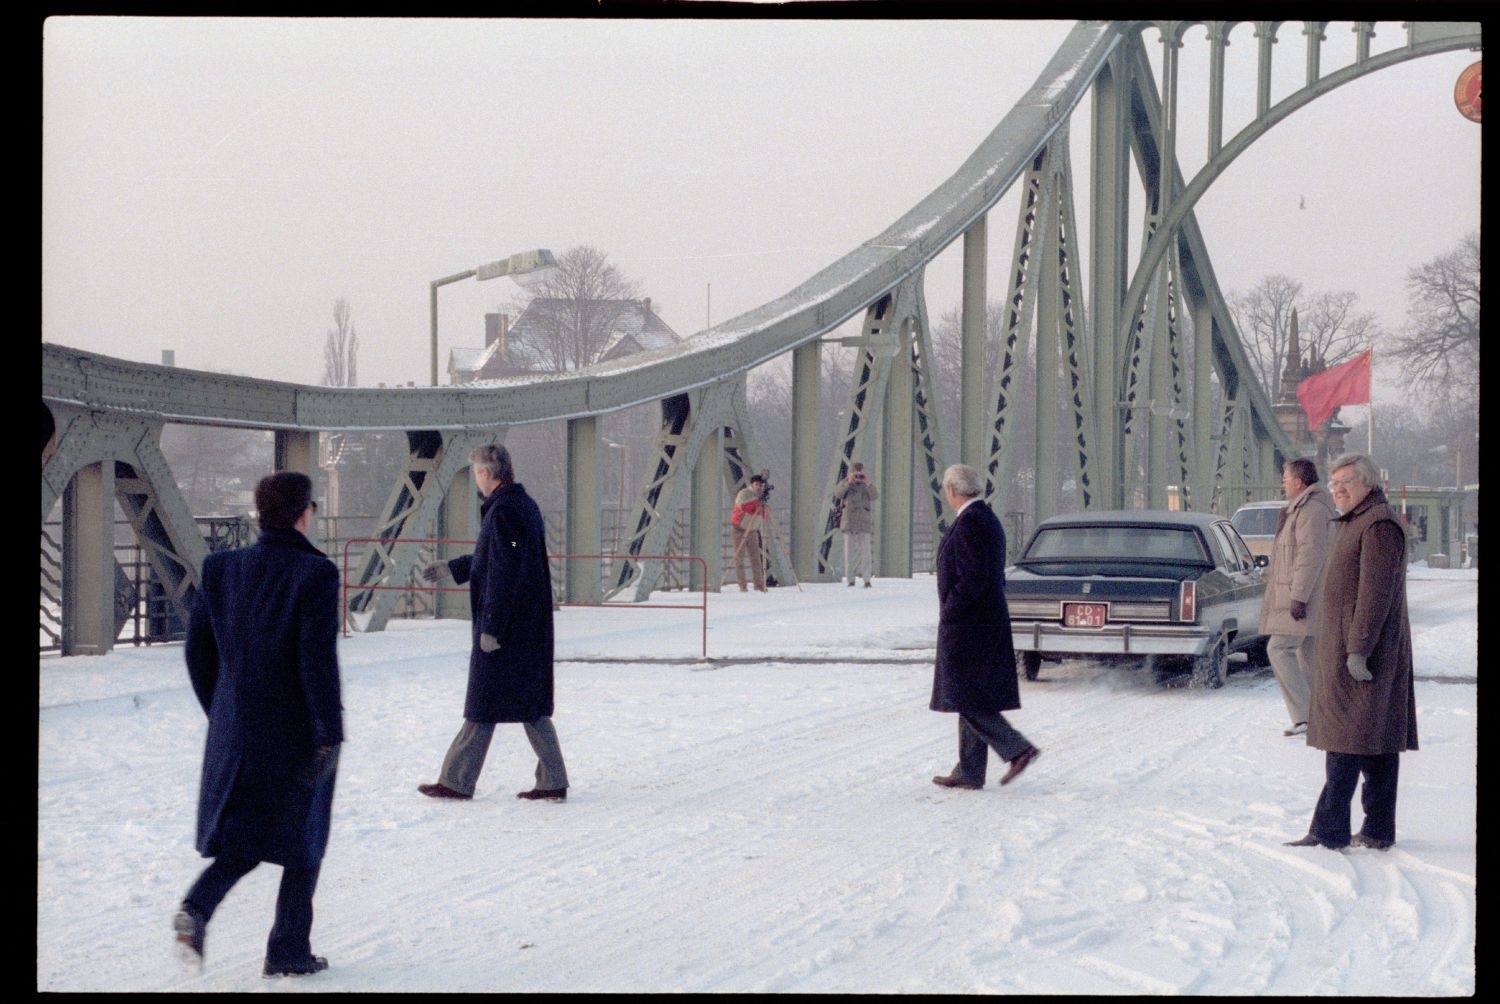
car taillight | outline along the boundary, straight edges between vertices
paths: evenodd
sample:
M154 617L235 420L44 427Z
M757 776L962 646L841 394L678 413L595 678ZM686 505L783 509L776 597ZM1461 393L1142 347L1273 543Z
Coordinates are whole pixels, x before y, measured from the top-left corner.
M1194 622L1196 618L1196 582L1192 580L1187 580L1182 582L1180 586L1179 609L1179 622Z

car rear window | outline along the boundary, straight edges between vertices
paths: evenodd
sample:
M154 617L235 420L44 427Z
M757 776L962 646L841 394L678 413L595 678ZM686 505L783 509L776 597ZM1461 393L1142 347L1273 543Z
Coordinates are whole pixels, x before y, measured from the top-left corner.
M1241 535L1262 535L1271 536L1275 534L1281 507L1261 507L1240 509L1232 517L1230 522Z
M1199 563L1210 561L1196 532L1189 527L1087 526L1042 527L1023 554L1024 561L1048 561L1078 559L1116 559L1132 561L1148 560Z

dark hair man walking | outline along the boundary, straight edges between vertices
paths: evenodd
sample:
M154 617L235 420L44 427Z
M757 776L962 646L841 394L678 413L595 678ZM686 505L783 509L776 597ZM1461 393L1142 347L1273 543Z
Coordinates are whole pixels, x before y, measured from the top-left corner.
M254 494L262 533L254 546L208 554L188 625L185 656L194 691L209 719L199 798L196 847L213 861L189 890L174 921L177 940L187 957L202 964L207 923L233 885L262 861L282 865L283 871L263 969L265 976L303 976L327 968L327 960L311 953L312 900L329 834L335 773L343 731L336 644L339 616L338 573L334 564L306 538L316 509L308 476L287 470L261 479Z

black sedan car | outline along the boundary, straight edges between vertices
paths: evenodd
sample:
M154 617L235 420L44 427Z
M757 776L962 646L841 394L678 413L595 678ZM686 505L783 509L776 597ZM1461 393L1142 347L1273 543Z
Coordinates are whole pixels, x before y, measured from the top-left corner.
M1254 557L1228 520L1213 514L1154 510L1124 510L1063 515L1044 520L1033 532L1017 562L1007 569L1007 596L1015 647L1027 679L1036 679L1043 657L1081 656L1150 658L1160 673L1187 670L1194 686L1217 688L1224 684L1231 651L1263 650L1265 640L1257 631L1264 586L1261 573L1268 559Z

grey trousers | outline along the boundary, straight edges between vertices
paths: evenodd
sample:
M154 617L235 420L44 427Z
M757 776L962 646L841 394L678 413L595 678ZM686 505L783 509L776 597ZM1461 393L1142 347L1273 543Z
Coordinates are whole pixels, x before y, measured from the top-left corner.
M465 795L473 795L496 727L493 723L477 723L465 720L454 739L444 759L440 780L443 785ZM568 785L566 770L557 735L549 717L543 717L522 726L538 758L535 774L536 788L544 790L566 789Z
M844 542L845 576L847 582L852 585L857 577L862 577L866 584L870 584L872 569L872 533L847 532L843 534Z
M1267 644L1267 655L1283 696L1292 725L1309 721L1310 685L1316 636L1270 635Z
M953 776L978 785L985 784L988 752L991 747L1001 759L1008 763L1031 747L1031 743L1007 722L1003 714L997 712L986 714L959 714L959 761L952 772Z

